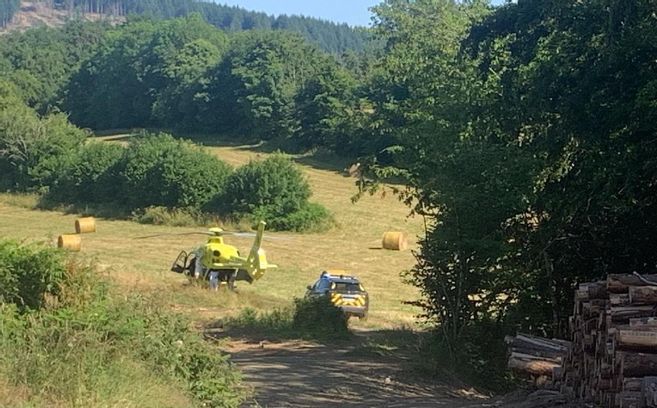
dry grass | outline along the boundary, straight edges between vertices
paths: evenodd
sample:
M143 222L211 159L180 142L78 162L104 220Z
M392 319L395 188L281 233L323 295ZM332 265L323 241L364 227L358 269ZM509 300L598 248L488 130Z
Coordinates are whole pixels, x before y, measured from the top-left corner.
M380 249L383 232L391 230L402 230L408 233L411 248L415 248L415 238L422 230L421 219L407 218L408 209L393 196L367 196L354 205L350 200L355 192L354 179L343 176L340 168L332 169L330 165L299 158L305 172L314 192L312 200L321 203L334 213L338 226L326 233L305 235L281 233L265 234L285 239L267 240L264 245L270 261L279 265L279 269L269 272L254 285L242 284L238 286L239 294L221 292L216 294L188 284L184 278L167 271L180 250L189 250L200 243L198 236L167 236L155 239L135 240L136 237L164 233L187 231L191 228L143 225L127 221L98 220L98 233L83 235L82 254L96 258L115 281L126 287L146 291L158 291L174 308L192 311L203 319L214 319L228 314L232 315L246 307L266 310L274 307L291 305L293 297L304 296L306 285L313 283L323 269L343 269L360 277L371 296L370 316L367 322L352 321L355 326L375 328L391 328L412 325L419 310L401 302L418 298L418 291L414 288L401 282L400 273L412 267L415 259L410 251L399 252ZM0 195L0 236L31 240L46 240L53 242L59 234L73 232L76 215L67 215L60 212L31 210L9 195ZM267 155L249 146L216 146L207 148L231 165L239 165ZM231 238L229 242L236 245L244 252L251 246L251 239Z

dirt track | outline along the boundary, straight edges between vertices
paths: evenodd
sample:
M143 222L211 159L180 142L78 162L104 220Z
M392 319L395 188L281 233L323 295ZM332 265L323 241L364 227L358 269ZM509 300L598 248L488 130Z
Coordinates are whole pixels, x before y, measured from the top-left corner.
M351 343L338 347L300 341L288 341L273 343L248 340L233 340L225 349L243 373L248 384L253 387L254 397L244 405L248 407L451 407L459 408L494 407L497 403L475 392L430 382L417 377L412 379L402 356L383 356L362 351L362 336L356 336L361 338Z

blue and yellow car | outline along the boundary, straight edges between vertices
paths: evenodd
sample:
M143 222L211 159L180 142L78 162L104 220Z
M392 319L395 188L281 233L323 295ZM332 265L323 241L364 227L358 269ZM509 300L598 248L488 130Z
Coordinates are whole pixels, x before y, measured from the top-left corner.
M345 275L343 271L328 270L323 272L318 280L311 286L307 287L306 297L310 297L327 296L335 306L341 309L347 317L356 316L366 320L369 308L369 298L368 294L357 277Z

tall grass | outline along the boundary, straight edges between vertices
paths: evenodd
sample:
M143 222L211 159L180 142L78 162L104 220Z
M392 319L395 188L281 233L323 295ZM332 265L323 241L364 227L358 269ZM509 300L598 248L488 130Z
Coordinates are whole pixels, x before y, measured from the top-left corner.
M170 311L154 297L137 294L112 295L112 290L99 279L93 267L62 257L58 261L65 271L40 292L44 301L29 307L4 299L0 307L0 406L98 407L103 406L140 407L178 407L182 406L235 407L243 401L244 393L238 374L218 350L200 337L185 318ZM23 247L13 243L4 243L0 248L5 259L13 257L16 276L23 276L20 269L37 254L47 250L39 247Z

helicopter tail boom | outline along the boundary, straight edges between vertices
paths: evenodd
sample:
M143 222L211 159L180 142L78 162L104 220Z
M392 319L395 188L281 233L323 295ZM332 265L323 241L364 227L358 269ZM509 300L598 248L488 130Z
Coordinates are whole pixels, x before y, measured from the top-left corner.
M265 251L261 247L265 227L266 223L263 221L259 222L255 240L246 261L247 267L246 271L254 281L263 276L267 269L277 268L277 265L267 263Z

